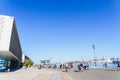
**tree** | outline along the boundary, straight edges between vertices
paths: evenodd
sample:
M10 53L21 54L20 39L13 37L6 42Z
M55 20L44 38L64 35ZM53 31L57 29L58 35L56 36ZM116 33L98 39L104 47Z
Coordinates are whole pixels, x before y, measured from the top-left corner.
M26 59L23 64L23 66L28 67L34 66L32 65L34 64L32 60Z

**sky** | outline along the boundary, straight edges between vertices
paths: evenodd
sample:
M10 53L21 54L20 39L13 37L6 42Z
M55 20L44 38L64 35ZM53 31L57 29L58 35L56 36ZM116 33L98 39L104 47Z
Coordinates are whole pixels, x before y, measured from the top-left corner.
M39 63L41 59L42 60L48 59L52 58L52 62L64 62L73 61L90 60L94 58L93 50L92 46L94 43L95 47L95 53L97 58L103 58L120 57L120 0L0 0L0 15L6 15L15 17L16 22L20 40L22 49L22 52L31 58L35 63Z

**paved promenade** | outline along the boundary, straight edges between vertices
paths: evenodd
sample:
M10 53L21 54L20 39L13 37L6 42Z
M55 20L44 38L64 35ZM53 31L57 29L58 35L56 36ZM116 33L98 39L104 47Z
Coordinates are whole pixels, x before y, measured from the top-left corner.
M54 74L51 78L50 80L63 80L60 74Z
M74 71L77 69L73 68L75 69L69 69L68 72L64 72L64 69L43 69L32 68L28 69L21 69L14 72L4 72L0 73L0 80L120 80L120 71L113 71L101 69L92 69L84 71L76 72Z
M69 72L65 72L71 77L72 77L73 80L120 80L120 71L115 71L100 69L92 69L84 71L76 72L74 71L78 69L77 68L75 69L71 69L67 71ZM64 70L59 70L62 71Z
M59 74L59 71L57 71L45 69L29 68L31 69L21 69L14 72L1 72L0 75L0 80L57 80L55 79L59 80L63 80ZM55 76L52 78L53 75L57 75Z
M16 71L12 72L0 72L0 80L71 80L69 76L65 73L61 71L52 69L40 69L34 68L30 68L28 69L20 69Z

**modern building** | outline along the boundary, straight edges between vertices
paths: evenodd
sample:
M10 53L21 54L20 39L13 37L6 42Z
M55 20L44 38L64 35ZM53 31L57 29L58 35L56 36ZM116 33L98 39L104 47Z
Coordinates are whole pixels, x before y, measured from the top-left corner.
M23 64L25 60L31 60L32 61L27 55L23 54L22 55L22 62Z
M19 68L21 67L22 55L22 51L19 38L16 26L15 18L10 16L0 15L0 69L5 69L9 68L12 69Z

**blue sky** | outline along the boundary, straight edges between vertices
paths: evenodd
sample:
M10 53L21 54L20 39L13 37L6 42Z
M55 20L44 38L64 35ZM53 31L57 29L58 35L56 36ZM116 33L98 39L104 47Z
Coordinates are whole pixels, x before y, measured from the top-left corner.
M16 20L17 26L23 52L24 53L30 57L34 62L39 63L39 60L44 59L48 59L52 58L53 63L54 62L61 62L81 60L82 57L85 60L93 59L93 52L92 45L94 44L96 48L96 54L97 58L102 58L103 56L106 58L116 57L120 57L120 26L120 0L0 0L0 14L5 15L14 16Z

